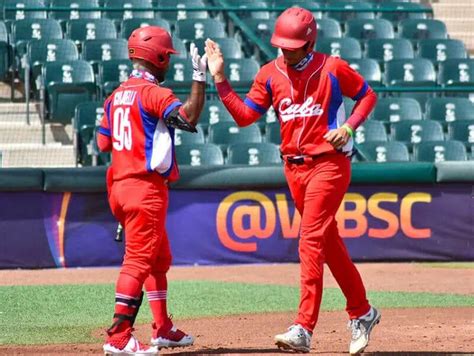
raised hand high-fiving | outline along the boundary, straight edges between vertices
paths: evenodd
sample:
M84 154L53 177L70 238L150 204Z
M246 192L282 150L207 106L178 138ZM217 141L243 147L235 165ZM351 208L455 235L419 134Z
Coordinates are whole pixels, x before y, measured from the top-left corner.
M205 40L205 51L207 56L208 62L209 73L213 76L215 82L221 82L225 80L224 67L224 58L218 44L210 39Z

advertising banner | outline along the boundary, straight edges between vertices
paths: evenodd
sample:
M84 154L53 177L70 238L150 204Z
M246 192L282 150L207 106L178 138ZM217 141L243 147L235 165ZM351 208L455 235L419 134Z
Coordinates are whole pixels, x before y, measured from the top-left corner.
M453 185L384 186L355 186L350 188L337 214L339 230L353 259L359 261L474 260L474 202L472 184ZM298 262L298 236L301 218L295 209L287 188L263 190L175 190L170 192L167 227L175 265L292 262ZM0 268L25 268L103 266L120 265L125 245L114 241L117 224L109 210L105 193L71 193L1 192L0 197Z

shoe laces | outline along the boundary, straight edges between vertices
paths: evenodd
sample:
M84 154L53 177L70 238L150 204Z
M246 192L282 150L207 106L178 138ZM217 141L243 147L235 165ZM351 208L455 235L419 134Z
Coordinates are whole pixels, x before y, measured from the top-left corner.
M295 325L291 325L288 329L289 332L296 335L298 337L306 337L305 329L299 325L297 324L293 324Z
M353 319L348 322L347 329L351 330L352 338L352 339L356 339L359 338L362 333L361 327L361 323L359 319Z

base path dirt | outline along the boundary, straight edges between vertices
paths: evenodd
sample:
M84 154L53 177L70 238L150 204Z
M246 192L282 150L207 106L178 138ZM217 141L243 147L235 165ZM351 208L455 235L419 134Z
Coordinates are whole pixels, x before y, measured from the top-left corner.
M474 354L474 308L419 308L415 309L382 309L382 321L374 330L366 355L429 355ZM257 355L266 354L283 354L273 345L273 336L285 330L295 317L295 313L272 313L183 320L177 322L177 326L197 336L195 345L187 349L163 350L159 354L192 355L233 354ZM449 293L474 295L474 278L473 269L431 267L419 264L357 264L368 290ZM217 267L174 267L169 274L169 280L212 280L234 282L298 285L299 266L294 264L252 265ZM118 268L98 268L92 269L77 269L22 271L0 271L0 285L114 283L118 273ZM322 312L313 339L311 354L321 355L338 355L347 354L350 333L346 330L347 316L343 311L331 312ZM0 346L0 355L101 355L101 344L87 344L25 346L9 345ZM150 325L137 325L136 335L145 342L150 336ZM338 286L326 270L325 287ZM104 330L94 331L94 336L104 339Z
M468 308L453 308L449 309L407 309L383 310L381 323L373 330L371 341L364 355L423 355L462 353L474 353L473 337L474 333L473 310ZM179 327L192 332L196 337L195 345L187 349L161 350L160 355L174 354L179 355L244 354L248 355L275 354L283 353L278 350L273 343L273 336L283 331L293 319L294 313L280 313L276 314L261 314L215 318L203 318L196 320L179 320ZM319 355L343 355L348 353L349 334L345 326L347 321L344 312L322 312L314 335L311 353ZM84 344L80 345L53 345L29 347L12 346L0 347L0 354L9 355L59 355L63 354L86 355L101 355L101 344ZM148 340L151 330L149 325L138 325L135 334L143 341ZM96 336L104 336L103 332L97 331Z

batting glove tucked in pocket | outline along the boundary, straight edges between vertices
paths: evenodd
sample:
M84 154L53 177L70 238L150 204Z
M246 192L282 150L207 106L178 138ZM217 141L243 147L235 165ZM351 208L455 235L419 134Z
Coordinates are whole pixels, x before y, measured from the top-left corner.
M202 82L206 82L207 55L205 54L201 57L198 52L198 48L196 47L194 43L191 43L190 48L190 52L193 68L193 75L192 79L195 81Z

